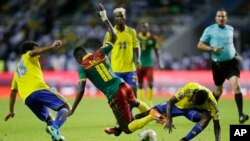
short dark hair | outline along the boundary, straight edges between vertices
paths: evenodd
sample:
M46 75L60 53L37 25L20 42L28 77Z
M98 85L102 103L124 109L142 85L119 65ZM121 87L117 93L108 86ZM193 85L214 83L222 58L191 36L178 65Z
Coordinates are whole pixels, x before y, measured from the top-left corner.
M77 55L78 53L81 54L79 53L83 54L81 53L87 54L87 53L86 49L80 46L79 46L75 48L73 53L74 57L79 56Z
M227 11L223 8L221 7L217 9L216 12L221 11L223 11L227 13Z
M201 105L205 103L208 98L208 92L205 90L197 90L199 89L195 90L194 91L193 93L195 98L194 99L194 104L199 105Z
M25 54L26 52L34 49L34 47L38 47L38 44L36 42L32 41L26 41L21 45L20 52L21 54Z

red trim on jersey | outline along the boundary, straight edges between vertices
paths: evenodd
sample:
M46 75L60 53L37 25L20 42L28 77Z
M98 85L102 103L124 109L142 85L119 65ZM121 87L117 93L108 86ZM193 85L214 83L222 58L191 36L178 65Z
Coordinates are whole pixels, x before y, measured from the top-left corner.
M97 64L104 61L106 58L106 57L100 50L100 48L98 51L91 55L90 55L83 59L82 63L83 67L87 69L95 65L96 64Z

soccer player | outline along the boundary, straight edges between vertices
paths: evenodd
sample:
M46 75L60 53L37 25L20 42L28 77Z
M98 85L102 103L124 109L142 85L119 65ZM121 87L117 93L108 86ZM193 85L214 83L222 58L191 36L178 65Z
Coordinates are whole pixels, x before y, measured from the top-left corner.
M129 27L125 24L126 16L126 11L125 9L121 7L122 8L117 8L113 10L115 23L114 29L116 33L118 38L116 42L114 43L114 47L111 52L111 67L115 74L120 77L131 86L133 90L135 95L137 96L138 79L136 71L136 67L140 67L140 58L139 56L140 52L139 47L139 43L137 38L137 34L134 28ZM110 40L111 37L109 32L107 32L104 39L104 43Z
M106 12L102 4L98 4L100 9L99 14L102 20L106 25L110 33L111 37L110 42L106 42L102 47L92 54L87 52L85 48L81 47L75 48L74 52L74 56L76 60L80 66L78 71L79 75L79 89L71 111L68 113L66 113L62 116L65 117L72 115L80 102L84 94L86 82L87 78L105 95L112 110L117 120L119 127L110 128L106 128L105 131L108 134L114 134L118 137L121 133L123 131L128 134L133 132L139 128L144 124L140 122L133 122L132 115L130 108L130 106L137 107L142 111L148 110L150 108L143 102L137 100L131 88L128 84L124 82L124 80L114 74L110 66L109 60L107 55L111 51L113 47L113 43L116 41L117 37L112 25L111 24L106 15Z
M160 59L157 42L157 37L151 33L150 33L149 29L149 25L147 22L143 22L141 25L141 32L138 33L138 38L140 42L141 52L140 60L141 62L141 68L140 66L137 70L138 76L139 87L137 95L138 99L143 100L144 100L144 79L148 80L147 81L146 90L146 100L147 104L151 106L153 105L152 101L153 97L153 77L154 65L154 61L152 51L154 50L155 55L156 59L157 67L161 69L163 69L163 66Z
M42 121L47 123L46 131L51 135L53 141L64 141L64 137L60 133L59 129L65 122L67 118L61 119L60 117L64 114L70 111L70 106L63 97L54 90L49 87L44 80L42 71L39 60L39 55L55 48L59 48L62 44L62 40L56 40L52 45L44 47L39 47L37 43L32 41L28 41L24 42L21 46L21 58L18 63L16 67L16 71L14 72L14 76L12 81L10 97L9 108L9 113L6 115L5 120L6 122L9 118L13 118L15 114L14 111L14 107L17 93L19 93L20 97L35 115ZM55 111L57 111L57 115L55 119L49 112L49 108Z
M231 85L235 95L235 100L238 110L239 119L239 123L242 124L249 119L249 116L243 113L243 98L241 90L240 81L239 83L240 75L240 66L239 62L241 58L236 51L233 41L234 28L231 26L226 24L227 20L228 20L227 16L227 12L223 9L218 9L216 13L216 18L215 16L216 23L209 26L205 29L198 43L198 49L211 52L211 56L212 62L211 60L213 79L216 86L214 93L215 98L218 100L221 95L223 91L223 84L226 79L228 79Z
M135 119L139 119L143 117L147 117L150 113L155 112L161 113L158 117L160 117L158 121L162 122L166 121L165 129L169 129L168 130L170 134L175 127L173 123L173 118L179 116L184 116L192 122L196 122L195 126L190 130L186 136L180 139L180 141L187 141L192 139L205 129L209 123L212 117L213 119L214 125L215 141L221 141L221 127L219 117L219 111L217 106L217 102L212 93L209 89L197 83L189 83L177 91L177 93L173 96L166 102L161 103L155 106L150 110L146 111L146 112L135 115ZM153 120L152 115L150 120Z

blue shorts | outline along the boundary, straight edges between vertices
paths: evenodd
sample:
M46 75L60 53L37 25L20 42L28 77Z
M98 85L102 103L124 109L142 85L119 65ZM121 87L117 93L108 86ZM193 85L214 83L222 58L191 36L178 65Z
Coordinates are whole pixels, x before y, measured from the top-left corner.
M201 111L202 113L202 110L196 109L181 109L177 107L174 105L172 109L172 117L183 116L184 116L191 121L196 122L198 122L200 120L200 116L199 115ZM167 102L163 102L163 103L157 105L153 107L155 109L162 114L167 115L166 110L167 106Z
M49 114L49 108L55 111L58 111L60 107L62 107L66 102L66 100L60 95L55 91L45 89L43 90L39 90L34 92L29 96L26 98L25 103L31 110L40 120L45 121L47 118Z
M137 87L138 85L138 78L136 72L137 71L135 71L131 72L119 73L115 72L115 76L116 75L121 78L128 84L133 87Z

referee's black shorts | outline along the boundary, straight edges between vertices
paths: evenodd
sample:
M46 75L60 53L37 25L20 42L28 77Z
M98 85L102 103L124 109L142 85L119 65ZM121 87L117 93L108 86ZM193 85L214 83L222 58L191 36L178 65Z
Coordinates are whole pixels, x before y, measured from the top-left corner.
M213 79L216 86L220 86L224 83L225 79L228 79L233 76L237 76L240 77L240 65L239 61L235 58L232 59L227 61L217 62L212 61L212 67Z

